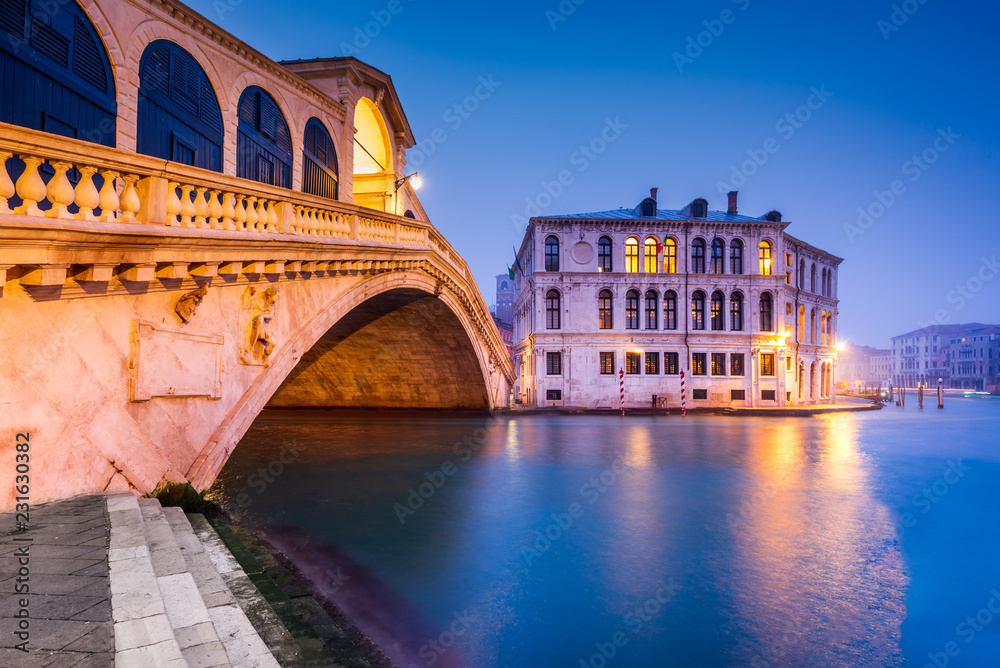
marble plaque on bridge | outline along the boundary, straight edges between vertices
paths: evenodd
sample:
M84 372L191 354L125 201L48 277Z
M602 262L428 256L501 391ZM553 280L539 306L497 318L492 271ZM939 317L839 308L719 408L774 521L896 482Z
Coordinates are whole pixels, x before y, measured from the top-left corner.
M129 384L130 401L137 402L147 401L156 397L205 397L213 399L221 398L222 353L224 338L222 334L180 328L159 323L133 320Z

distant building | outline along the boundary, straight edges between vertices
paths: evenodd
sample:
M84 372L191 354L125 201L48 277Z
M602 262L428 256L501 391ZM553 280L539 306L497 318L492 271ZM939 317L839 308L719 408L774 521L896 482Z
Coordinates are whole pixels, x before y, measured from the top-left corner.
M706 199L696 199L679 211L658 209L655 190L635 208L574 215L531 218L519 250L514 321L515 400L521 404L617 408L621 402L619 371L624 371L625 406L651 406L655 394L658 406L676 408L681 405L681 372L685 375L686 407L771 406L823 403L833 396L836 358L837 272L842 259L790 236L777 210L759 218L737 214L737 192L730 193L727 211L710 211Z
M839 353L837 363L837 376L838 388L844 388L850 390L866 387L876 387L880 384L886 388L890 384L891 350L851 344L845 344Z
M494 313L493 315L494 321L500 333L502 339L507 348L508 357L512 355L513 343L513 328L511 323L502 321Z
M1000 384L1000 325L987 325L978 323L951 325L936 325L909 332L892 338L892 376L894 387L914 387L919 383L936 386L939 377L946 387L995 392Z
M496 276L496 298L495 302L494 315L501 321L509 324L513 324L513 307L515 295L514 286L514 282L506 272Z

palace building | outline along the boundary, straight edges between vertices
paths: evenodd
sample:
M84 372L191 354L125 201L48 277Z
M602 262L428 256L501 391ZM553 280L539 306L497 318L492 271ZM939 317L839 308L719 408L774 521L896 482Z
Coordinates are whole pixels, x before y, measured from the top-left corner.
M737 214L737 192L729 193L727 211L711 211L705 199L696 199L679 211L659 209L656 188L636 208L531 219L518 252L514 310L515 402L524 406L620 407L619 370L624 370L624 407L681 407L681 374L686 382L686 407L767 407L827 403L834 395L837 348L837 276L842 259L790 236L777 210L756 218Z

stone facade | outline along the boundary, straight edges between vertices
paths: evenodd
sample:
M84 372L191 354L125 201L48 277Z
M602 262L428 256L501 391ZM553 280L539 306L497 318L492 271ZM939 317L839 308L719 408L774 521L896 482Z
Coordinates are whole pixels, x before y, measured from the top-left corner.
M844 344L838 355L837 368L838 389L845 389L849 391L854 391L868 387L877 388L880 384L887 389L890 383L891 367L891 351L865 346L850 344Z
M740 216L736 210L736 193L731 194L727 211L709 211L705 200L696 200L680 211L657 210L656 190L636 208L588 214L531 218L519 251L514 322L515 401L523 405L617 408L621 405L619 374L624 369L624 407L656 406L681 407L681 374L685 375L686 407L777 406L826 403L833 395L836 356L837 276L841 259L790 236L778 211L763 217Z
M892 338L892 376L894 387L916 387L918 383L936 387L939 377L947 388L951 388L1000 393L1000 325L989 325L977 323L950 325L936 325L902 334Z

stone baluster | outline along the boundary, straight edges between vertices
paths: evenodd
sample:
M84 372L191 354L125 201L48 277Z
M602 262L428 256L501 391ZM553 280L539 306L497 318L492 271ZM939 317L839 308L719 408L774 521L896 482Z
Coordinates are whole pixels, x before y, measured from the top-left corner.
M72 167L71 163L60 161L52 163L55 173L49 181L46 191L51 207L45 214L47 218L71 218L67 207L73 203L74 190L67 176L67 171Z
M177 193L180 184L173 182L168 182L167 191L166 224L169 226L176 226L180 225L179 218L181 211L181 201Z
M270 201L268 206L267 229L268 233L276 233L279 231L277 226L278 224L278 215L277 211L278 205L274 200Z
M105 222L116 222L120 202L116 187L116 182L118 178L118 173L110 170L104 170L99 173L104 181L99 196L99 203L101 211L100 221Z
M321 210L317 208L312 209L310 235L313 236L321 236Z
M140 209L141 203L135 185L138 180L138 176L134 175L123 175L123 179L125 183L124 188L120 197L121 222L131 224L138 223L136 215Z
M262 198L257 201L257 218L256 231L260 233L264 233L268 231L267 228L268 214L265 208L265 199Z
M236 205L236 198L234 194L229 192L222 193L222 229L232 231L236 229L236 224L234 219L237 214Z
M10 211L8 200L16 194L15 189L6 165L7 161L12 157L12 153L0 151L0 212L6 213Z
M246 231L248 232L255 231L258 220L258 216L256 210L256 205L257 197L248 197L246 200Z
M93 180L93 175L97 172L97 168L88 166L81 166L79 169L81 176L74 193L74 198L79 210L75 217L79 220L83 220L92 221L97 219L93 211L100 206L100 196Z
M194 188L192 185L180 185L181 193L180 199L181 203L180 219L182 227L194 227L193 219L196 209L192 201L191 193Z
M46 186L39 173L38 169L44 161L40 158L28 156L22 158L25 164L25 170L18 179L15 187L16 193L22 200L23 204L16 209L15 213L20 215L43 216L42 211L38 208L37 204L46 198Z
M220 191L214 189L209 191L209 199L208 203L209 211L209 228L218 230L224 228L220 221L223 214L223 207L219 200Z
M298 205L294 207L294 221L292 229L293 234L302 235L303 217L303 207Z
M206 229L209 227L208 222L209 208L206 196L207 188L199 186L196 190L196 195L194 203L195 207L195 226L202 229Z
M245 231L245 227L247 220L247 212L245 207L246 203L244 196L240 194L236 194L236 211L234 221L236 231Z
M320 223L318 231L318 236L326 238L330 237L330 214L325 210L320 210Z

